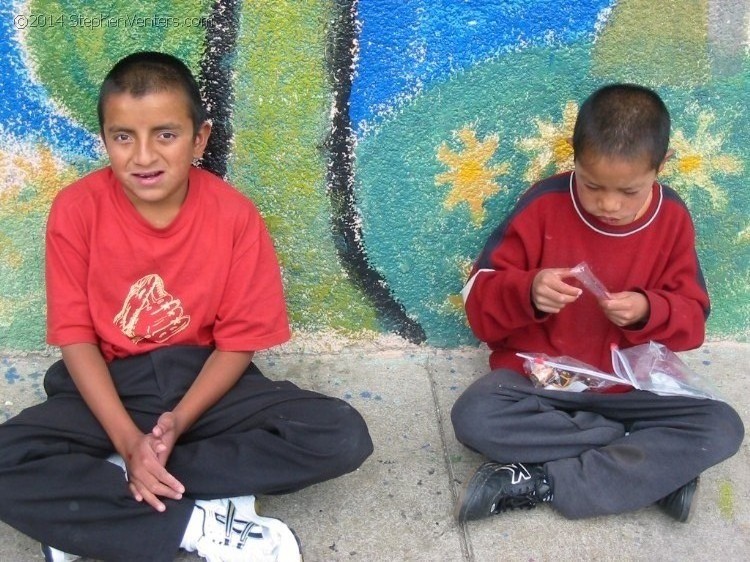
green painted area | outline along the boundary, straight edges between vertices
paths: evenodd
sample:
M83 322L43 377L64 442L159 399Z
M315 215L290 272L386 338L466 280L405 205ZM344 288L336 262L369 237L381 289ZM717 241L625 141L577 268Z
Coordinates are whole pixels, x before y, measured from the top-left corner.
M673 131L682 130L687 137L694 138L697 133L697 115L702 111L709 111L716 117L710 128L711 135L722 138L722 145L713 159L720 154L732 156L741 164L739 173L725 173L718 167L710 178L727 197L727 205L717 207L702 185L681 186L678 190L689 206L696 227L698 251L712 303L708 326L708 335L743 339L750 335L747 320L750 316L750 240L741 238L740 233L750 225L750 192L746 189L750 178L750 160L747 148L750 142L750 114L747 110L747 93L750 89L750 59L746 59L742 71L724 80L713 80L707 85L694 88L665 88L662 92L672 115Z
M502 222L519 194L529 186L523 178L533 155L518 148L517 140L538 137L538 121L560 124L565 103L570 100L578 102L604 82L592 69L591 44L520 51L480 64L423 93L359 143L357 150L356 188L363 219L363 236L367 253L408 313L421 323L431 344L448 346L473 341L460 309L448 305L464 284L466 272L461 265L476 258L491 231ZM750 174L747 153L750 114L746 109L745 95L750 88L750 74L746 71L700 87L684 86L657 87L673 116L673 131L681 130L686 137L699 143L704 141L697 128L699 114L708 110L715 116L708 133L723 140L704 154L708 163L716 163L707 176L728 197L725 207L714 206L704 184L685 182L679 190L693 214L698 233L698 250L713 303L708 334L739 337L747 334L750 267L750 244L739 235L748 225L750 201L746 187ZM444 142L457 154L464 148L453 133L467 126L474 130L479 141L497 133L501 143L489 165L510 164L510 174L495 179L501 191L485 201L486 217L483 225L473 225L468 205L463 202L450 210L444 205L450 186L436 184L435 178L447 168L437 157L438 147ZM730 172L721 168L719 156L730 156L742 164L740 171ZM633 80L657 88L646 72Z
M45 344L45 319L46 305L44 289L43 249L46 212L25 214L12 214L0 213L0 237L4 249L0 261L0 278L2 282L2 289L0 293L0 349L14 349L28 351L42 349ZM9 249L13 252L14 259L7 259Z
M328 132L332 85L328 84L325 51L330 2L247 2L242 9L242 30L236 58L237 94L233 125L236 134L230 178L256 201L267 220L281 258L292 319L296 326L314 330L330 326L345 331L378 330L376 313L365 297L352 285L339 264L330 227L330 205L325 186L326 158L322 145ZM213 1L101 2L33 0L29 11L54 17L55 25L29 30L27 43L36 76L65 110L92 131L98 130L95 107L101 80L116 60L135 50L161 50L182 58L197 76L205 44L205 26L186 25L186 18L206 18L209 14Z
M719 482L718 495L718 503L720 512L723 518L728 519L733 519L735 512L735 503L734 498L735 494L733 484L727 480L723 480Z
M229 168L229 179L252 197L269 225L282 265L291 317L295 326L310 330L332 328L347 332L379 329L375 310L347 277L338 260L331 229L331 208L326 189L327 156L323 145L330 129L329 115L332 102L332 86L327 79L326 56L327 27L331 19L330 3L323 0L301 2L287 1L245 2L242 8L235 67L235 108L232 123L235 136L234 151Z
M710 67L708 45L708 0L686 0L679 2L655 2L651 0L620 0L614 5L606 26L594 45L592 72L605 81L644 81L657 85L688 86L702 84L708 82Z
M124 56L138 50L158 50L178 56L197 74L204 47L206 31L198 19L208 17L213 2L209 0L144 1L140 0L109 1L92 3L84 0L32 0L28 9L29 13L45 15L50 23L43 27L29 28L26 41L36 78L48 89L52 98L91 131L98 131L96 103L101 82L114 63Z

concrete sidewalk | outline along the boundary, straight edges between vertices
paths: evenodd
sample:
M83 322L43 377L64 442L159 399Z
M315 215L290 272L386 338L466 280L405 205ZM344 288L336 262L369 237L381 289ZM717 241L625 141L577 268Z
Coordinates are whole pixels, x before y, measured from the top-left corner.
M532 511L512 512L461 527L453 519L453 507L464 483L483 459L456 442L449 418L451 405L474 378L487 371L487 352L483 349L440 350L406 345L380 346L372 344L320 351L296 347L259 355L256 361L263 372L272 378L287 378L303 386L350 401L367 419L376 451L357 472L287 496L260 498L261 513L283 519L301 537L306 562L349 560L375 561L628 560L690 561L714 560L731 561L750 560L750 449L746 441L736 456L704 473L697 495L697 510L689 524L674 523L654 507L623 515L569 522L545 506ZM714 342L682 356L695 369L709 377L750 427L750 344ZM44 371L56 357L40 355L10 356L0 356L4 377L0 377L0 421L43 398L41 383ZM23 562L41 559L38 544L0 523L0 562ZM178 561L197 561L198 557L184 553Z

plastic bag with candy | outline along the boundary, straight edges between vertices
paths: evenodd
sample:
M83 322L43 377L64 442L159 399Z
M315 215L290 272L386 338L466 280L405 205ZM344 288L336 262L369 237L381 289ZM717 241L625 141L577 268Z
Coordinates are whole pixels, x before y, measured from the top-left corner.
M516 355L524 359L524 369L535 386L548 389L578 392L589 390L600 391L615 385L624 385L666 396L682 396L720 400L725 401L712 385L693 371L673 352L663 345L652 341L651 342L623 349L613 344L611 350L614 373L605 373L583 362L567 356L550 357L542 353L517 353Z
M551 390L560 390L572 392L580 392L588 390L600 391L615 385L632 385L630 381L611 374L605 373L585 363L566 356L551 357L541 353L517 353L516 355L524 359L524 369L535 386Z

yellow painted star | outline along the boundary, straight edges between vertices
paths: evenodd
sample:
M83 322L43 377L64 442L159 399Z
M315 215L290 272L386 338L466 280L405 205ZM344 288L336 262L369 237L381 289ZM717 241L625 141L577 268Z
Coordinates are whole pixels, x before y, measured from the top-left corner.
M715 118L712 112L704 111L698 115L696 132L693 139L687 139L682 130L677 130L672 139L671 145L675 152L675 157L668 161L663 170L661 176L668 180L669 185L687 197L692 189L702 189L708 193L715 208L723 208L727 202L727 194L713 181L713 176L718 173L735 175L742 171L741 161L736 157L721 153L724 138L722 134L710 134L709 129Z
M482 141L477 140L475 131L467 126L454 133L465 147L461 152L453 152L444 141L437 150L437 159L448 167L449 171L437 174L435 178L436 185L449 184L453 186L444 203L445 207L451 209L463 201L468 204L473 224L478 226L482 224L485 215L484 202L500 191L500 186L494 181L498 176L508 174L509 164L490 165L489 162L499 147L499 138L497 134L490 135Z
M518 141L517 146L522 150L534 156L524 174L524 180L534 183L550 174L550 166L554 166L554 174L573 169L574 162L572 146L570 142L578 112L578 105L572 101L568 101L562 111L562 122L558 123L544 121L538 118L534 120L538 130L538 136L525 138Z

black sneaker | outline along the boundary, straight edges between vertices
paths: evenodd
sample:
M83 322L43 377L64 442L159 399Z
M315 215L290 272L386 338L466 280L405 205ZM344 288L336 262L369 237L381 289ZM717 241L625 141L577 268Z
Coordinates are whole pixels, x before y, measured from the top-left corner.
M541 464L502 464L490 461L480 466L468 483L457 504L456 517L461 522L480 519L511 509L530 509L542 502L549 502L552 498L552 490Z
M662 511L670 516L677 521L683 523L689 520L691 513L691 506L693 502L693 498L698 484L698 477L689 482L658 501L657 504Z

